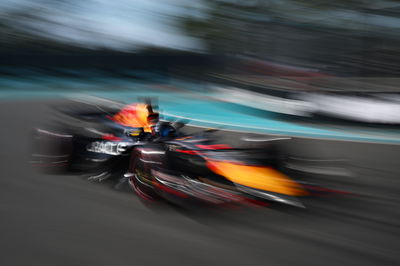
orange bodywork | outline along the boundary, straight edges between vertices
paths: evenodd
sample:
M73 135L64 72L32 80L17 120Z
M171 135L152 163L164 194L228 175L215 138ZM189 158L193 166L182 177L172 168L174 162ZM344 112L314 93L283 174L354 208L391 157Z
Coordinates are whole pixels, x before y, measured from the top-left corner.
M151 128L152 124L148 121L148 117L151 113L149 112L148 105L146 104L136 103L138 104L131 104L126 106L119 112L115 115L112 118L112 120L122 125L137 128L143 128L145 132L151 132Z
M214 161L212 160L207 162L207 167L214 172L222 176L235 183L252 188L267 191L278 193L291 196L303 196L309 194L302 187L302 186L282 173L270 167L244 165L221 161Z

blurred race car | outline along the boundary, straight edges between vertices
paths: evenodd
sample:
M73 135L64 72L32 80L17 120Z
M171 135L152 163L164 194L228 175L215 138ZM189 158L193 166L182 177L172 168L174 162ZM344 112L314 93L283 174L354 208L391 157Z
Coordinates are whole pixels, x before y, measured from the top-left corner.
M218 139L216 130L203 130L194 134L184 133L184 123L177 121L159 121L159 114L149 102L137 103L126 105L97 101L76 105L68 105L64 108L57 107L56 121L45 127L35 129L32 159L33 165L38 166L42 169L70 171L77 171L91 175L88 179L101 181L115 177L120 185L127 182L140 197L147 200L166 200L182 206L195 204L204 205L264 206L274 202L299 207L305 207L299 198L317 193L335 192L289 177L284 170L284 164L273 141L267 145L252 147L248 145L241 147L234 147L223 142L224 137Z

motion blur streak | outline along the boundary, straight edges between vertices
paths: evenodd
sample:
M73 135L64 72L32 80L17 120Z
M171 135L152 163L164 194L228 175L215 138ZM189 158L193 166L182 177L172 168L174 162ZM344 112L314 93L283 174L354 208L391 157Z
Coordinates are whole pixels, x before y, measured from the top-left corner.
M0 265L64 266L81 265L241 265L353 265L357 266L400 265L400 163L400 2L396 0L190 0L0 0Z
M208 161L207 166L213 171L225 177L235 183L251 187L262 190L275 192L287 195L296 196L303 196L309 194L302 189L300 185L293 181L283 174L271 168L267 167L240 165L234 163L214 161Z

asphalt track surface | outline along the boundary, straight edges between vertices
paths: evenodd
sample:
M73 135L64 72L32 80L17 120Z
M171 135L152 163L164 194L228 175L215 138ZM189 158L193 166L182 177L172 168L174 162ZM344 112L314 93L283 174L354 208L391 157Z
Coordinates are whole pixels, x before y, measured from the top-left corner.
M308 209L286 209L280 208L224 210L212 209L183 210L166 204L146 205L132 193L113 189L109 183L91 183L83 177L73 176L45 175L32 170L28 163L30 130L36 125L46 119L48 107L46 101L20 101L0 103L0 140L1 144L0 181L0 265L190 265L399 265L400 171L399 161L400 145L354 143L350 142L304 139L295 139L284 147L291 155L324 158L346 158L343 166L354 174L343 177L324 177L326 182L330 182L340 188L346 188L358 195L313 200L307 203ZM228 133L226 138L234 138L235 133Z

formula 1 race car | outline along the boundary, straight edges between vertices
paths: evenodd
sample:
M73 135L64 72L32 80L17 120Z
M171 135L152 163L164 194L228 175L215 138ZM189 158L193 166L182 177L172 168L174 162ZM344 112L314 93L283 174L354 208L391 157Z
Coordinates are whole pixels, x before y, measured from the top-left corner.
M242 145L241 147L224 142L227 136L216 130L202 130L196 133L188 133L183 131L184 124L180 121L159 121L159 115L150 103L137 103L128 105L106 104L95 101L95 103L85 103L85 108L69 105L65 108L58 108L57 123L53 123L51 127L43 127L35 129L32 159L33 164L42 168L84 172L90 174L89 179L101 181L106 179L117 178L119 184L126 182L143 200L165 200L183 206L195 204L206 205L227 205L264 206L274 202L299 207L303 207L300 197L321 193L334 193L336 192L289 177L284 168L284 161L273 141L261 146Z

